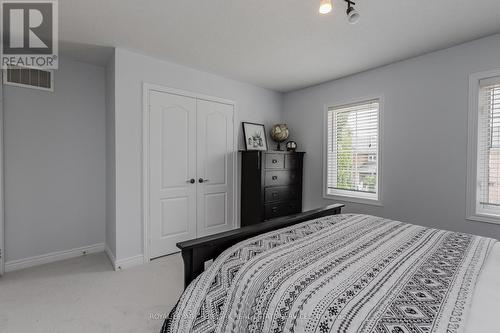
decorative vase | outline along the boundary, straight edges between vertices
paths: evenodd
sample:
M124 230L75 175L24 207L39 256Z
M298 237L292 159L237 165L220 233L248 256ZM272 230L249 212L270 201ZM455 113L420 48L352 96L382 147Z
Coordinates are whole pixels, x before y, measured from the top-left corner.
M289 141L288 143L287 141L286 147L287 151L290 151L295 152L297 148L297 143L294 141Z

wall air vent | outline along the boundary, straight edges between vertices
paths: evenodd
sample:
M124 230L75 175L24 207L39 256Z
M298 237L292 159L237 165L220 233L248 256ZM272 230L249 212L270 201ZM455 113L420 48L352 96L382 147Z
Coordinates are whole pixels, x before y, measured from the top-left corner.
M53 70L43 70L24 67L12 66L5 70L4 69L3 82L4 84L13 86L50 91L54 91Z

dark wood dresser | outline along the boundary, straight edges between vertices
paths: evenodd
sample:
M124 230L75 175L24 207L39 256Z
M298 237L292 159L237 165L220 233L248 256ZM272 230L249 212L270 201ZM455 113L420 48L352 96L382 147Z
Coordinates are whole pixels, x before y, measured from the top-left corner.
M260 151L242 151L241 197L241 225L242 227L256 224L273 218L295 214L302 212L302 192L303 162L304 152Z

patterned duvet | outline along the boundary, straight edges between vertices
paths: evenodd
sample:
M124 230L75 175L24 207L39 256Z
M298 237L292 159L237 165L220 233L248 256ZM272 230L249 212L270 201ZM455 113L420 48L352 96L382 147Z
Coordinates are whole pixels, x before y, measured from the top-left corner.
M320 332L375 332L400 333L462 332L479 273L495 241L491 239L421 227L371 216L343 214L313 220L248 239L228 249L215 260L214 264L190 284L165 323L162 332Z

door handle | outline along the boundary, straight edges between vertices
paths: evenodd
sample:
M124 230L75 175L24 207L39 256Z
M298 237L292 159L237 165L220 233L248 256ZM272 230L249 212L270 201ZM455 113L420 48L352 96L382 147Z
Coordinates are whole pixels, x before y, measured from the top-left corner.
M207 179L199 178L198 182L201 183L208 182L211 180Z
M195 179L192 178L192 179L187 180L186 183L189 183L194 184L195 183Z

